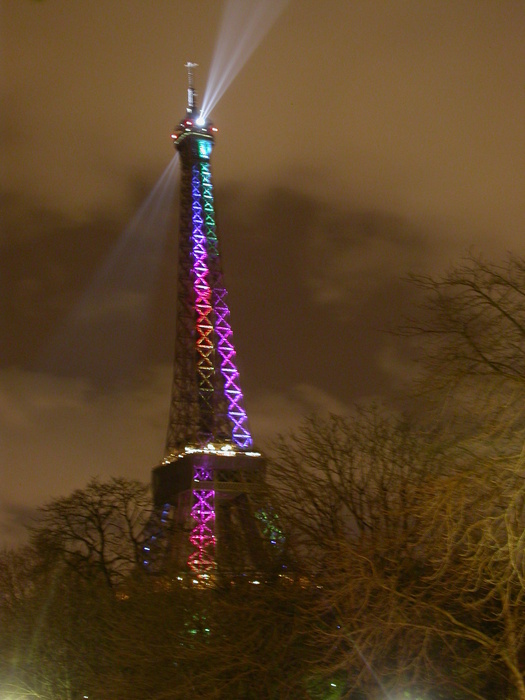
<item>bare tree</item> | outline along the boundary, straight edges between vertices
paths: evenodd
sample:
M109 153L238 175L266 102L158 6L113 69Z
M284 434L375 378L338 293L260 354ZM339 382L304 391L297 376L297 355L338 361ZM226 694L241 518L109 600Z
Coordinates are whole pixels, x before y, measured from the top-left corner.
M309 677L308 656L311 652L298 611L310 593L288 579L277 579L272 587L242 579L230 588L208 589L195 588L165 576L129 575L140 557L141 531L149 515L149 498L144 509L142 499L148 495L144 486L113 479L108 485L94 482L69 497L55 500L42 509L43 517L35 529L28 562L15 554L10 561L21 565L6 578L11 584L4 626L0 631L0 678L9 679L9 694L17 697L23 691L46 700L104 697L169 700L194 696L220 700L233 697L294 699L327 697L306 692Z
M34 553L31 547L27 546L17 548L6 548L0 551L0 615L4 612L13 608L19 601L24 599L32 589L34 584Z
M390 415L379 409L357 411L354 419L333 415L326 419L311 417L305 420L299 430L287 437L281 437L275 445L271 476L280 502L281 513L290 542L288 546L295 547L297 562L302 562L308 571L321 570L329 557L329 565L333 564L333 543L342 540L355 544L375 542L382 549L385 560L402 558L413 537L415 524L411 513L422 483L442 468L442 457L437 447L431 446L432 435L417 432L405 418Z
M450 646L457 640L470 641L487 668L498 669L520 700L525 699L525 457L523 453L476 463L469 470L459 470L429 486L422 516L422 540L426 545L430 567L425 583L428 587L433 623L440 638Z
M22 552L11 552L10 567L14 568L21 559L27 555L16 578L31 582L29 585L18 586L17 594L0 602L0 675L2 692L9 698L35 697L44 700L76 700L89 692L91 673L97 668L99 651L109 613L115 602L115 597L99 576L90 581L80 577L62 562L55 560L52 567L42 566L38 551L27 548Z
M104 644L104 666L100 675L101 690L115 697L164 699L177 700L193 696L209 700L227 700L234 698L261 700L294 700L318 698L326 699L326 695L313 695L308 692L308 679L312 672L310 665L314 656L314 647L308 644L309 634L300 613L311 593L297 584L282 581L271 585L238 582L230 588L213 589L189 588L176 581L159 581L150 586L151 581L131 591L128 599L122 602Z
M293 549L306 578L318 591L318 601L303 613L311 618L320 666L324 666L326 676L344 674L346 698L363 691L367 697L388 697L391 692L432 693L432 697L489 699L499 697L524 699L523 689L525 626L523 599L523 501L524 497L522 457L486 458L483 466L467 452L443 447L438 435L424 433L401 420L366 411L353 419L310 420L290 439L280 439L274 467L281 499L281 511L293 539Z
M509 385L522 387L525 381L525 259L509 254L505 262L499 264L484 262L481 258L467 257L462 265L458 265L441 277L412 275L412 282L424 293L423 314L417 321L410 322L404 330L407 334L423 338L423 362L436 383L447 387L467 382L472 378L496 379Z
M386 680L393 672L386 660L397 649L398 639L386 630L395 615L404 615L401 607L392 605L392 595L383 582L393 580L403 587L419 576L422 566L421 558L414 554L419 535L419 524L415 515L423 484L442 468L439 450L430 447L430 437L417 433L406 420L373 409L359 412L354 418L332 416L327 419L309 418L290 438L281 438L276 446L272 470L284 525L290 539L289 546L294 558L293 566L317 592L317 604L304 611L315 631L318 660L326 678L343 675L346 698L360 690L370 695L378 685L377 674L381 672ZM404 662L396 656L393 662L396 674Z
M140 569L142 544L145 526L149 519L152 507L148 487L140 483L123 479L112 479L104 483L93 480L83 489L75 491L71 496L57 499L41 508L38 524L32 528L31 546L20 550L4 553L0 582L0 670L5 692L12 696L38 697L47 700L59 698L74 700L88 693L98 676L100 663L99 656L109 623L115 613L119 584Z
M75 491L71 496L55 499L40 509L38 523L33 529L33 545L40 553L43 558L55 558L63 562L80 576L88 579L97 574L101 576L108 587L113 588L135 568L140 568L146 526L152 514L152 503L148 487L140 482L117 478L102 483L94 479L83 489Z

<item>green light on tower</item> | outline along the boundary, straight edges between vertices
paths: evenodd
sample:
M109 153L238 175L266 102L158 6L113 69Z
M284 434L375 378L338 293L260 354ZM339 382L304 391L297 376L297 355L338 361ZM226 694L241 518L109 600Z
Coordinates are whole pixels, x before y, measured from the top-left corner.
M212 145L211 141L205 140L203 139L199 139L198 144L198 148L200 157L205 159L209 159L212 149Z

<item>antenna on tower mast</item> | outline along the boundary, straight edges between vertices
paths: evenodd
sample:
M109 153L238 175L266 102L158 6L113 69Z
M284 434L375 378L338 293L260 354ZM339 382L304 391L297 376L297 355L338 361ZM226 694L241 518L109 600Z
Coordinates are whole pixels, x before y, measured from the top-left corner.
M187 112L189 115L193 114L196 108L196 92L194 88L193 75L193 69L199 65L193 62L186 62L185 67L187 68L188 78L188 99Z

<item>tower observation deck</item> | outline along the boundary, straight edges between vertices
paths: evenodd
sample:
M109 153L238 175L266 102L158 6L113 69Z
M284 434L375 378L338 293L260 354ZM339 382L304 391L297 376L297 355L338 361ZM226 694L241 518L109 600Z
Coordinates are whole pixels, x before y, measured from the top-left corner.
M224 578L266 570L280 545L280 536L275 520L266 508L265 463L261 454L254 449L240 384L218 242L210 160L217 129L199 113L193 79L194 63L188 63L188 101L185 116L173 130L172 140L180 156L181 173L175 357L170 412L164 459L152 472L154 501L159 513L159 525L145 549L145 564L156 571L189 572L197 582L220 577Z

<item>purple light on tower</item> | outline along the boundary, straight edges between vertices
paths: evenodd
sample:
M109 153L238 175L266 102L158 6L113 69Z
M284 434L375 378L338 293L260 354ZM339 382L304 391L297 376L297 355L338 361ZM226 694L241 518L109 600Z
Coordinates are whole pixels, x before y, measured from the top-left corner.
M229 320L230 313L226 300L227 293L220 271L213 285L213 307L215 314L215 324L214 329L217 336L217 349L220 356L220 369L225 381L224 391L228 404L228 415L233 425L232 434L233 440L240 448L249 449L254 444L247 426L247 415L243 405L243 396L239 382L239 373L235 363L236 352L232 340L233 334ZM218 260L219 255L213 202L213 192L211 180L211 172L209 162L201 162L200 167L202 190L202 197L204 204L205 222L207 233L208 249L210 258Z

